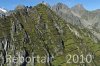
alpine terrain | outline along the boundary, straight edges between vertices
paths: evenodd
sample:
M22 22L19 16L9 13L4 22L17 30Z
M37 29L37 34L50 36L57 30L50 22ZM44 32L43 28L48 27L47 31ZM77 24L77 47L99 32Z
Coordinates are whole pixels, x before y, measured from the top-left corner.
M26 6L20 5L15 8L15 10L11 11L9 15L0 17L0 65L3 66L100 66L100 41L99 43L100 37L99 38L100 35L100 18L99 20L100 14L100 10L92 11L91 12L86 10L83 6L79 4L72 8L70 8L67 6L61 3L59 3L56 5L52 7L49 6L43 3L41 3L35 6ZM31 57L33 56L33 57L38 56L43 57L42 58L35 58L35 60L30 63L29 63L24 60L24 62L19 62L17 58L16 60L16 57L23 57L23 59L26 59L27 57ZM69 55L75 56L73 62L73 58ZM77 60L77 56L79 56L78 62ZM31 59L29 58L26 60L28 61ZM46 57L44 61L43 58L44 57ZM84 57L84 58L81 57L85 56ZM87 56L87 60L86 58ZM91 59L92 57L92 61Z

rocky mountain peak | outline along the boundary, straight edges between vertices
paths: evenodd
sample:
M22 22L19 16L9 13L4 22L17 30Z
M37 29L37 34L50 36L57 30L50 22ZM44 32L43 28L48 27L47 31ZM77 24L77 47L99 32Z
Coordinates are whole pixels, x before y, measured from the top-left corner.
M82 10L86 10L82 4L78 4L73 7L71 8L73 9Z
M23 5L19 5L15 8L16 10L25 9L25 6Z
M66 5L62 3L58 3L56 6L57 8L62 9L68 9L70 8Z
M47 5L49 4L44 1L42 1L42 4Z

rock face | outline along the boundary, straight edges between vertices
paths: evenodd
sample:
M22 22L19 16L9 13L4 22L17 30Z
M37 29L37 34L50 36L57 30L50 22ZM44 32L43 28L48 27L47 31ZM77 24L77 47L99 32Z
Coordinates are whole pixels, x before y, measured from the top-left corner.
M16 8L16 10L25 9L25 6L23 5L18 5Z
M75 26L81 24L79 18L73 15L69 8L67 8L61 4L58 4L59 8L55 9L59 12L61 11L63 14L63 12L67 13L67 18L69 18L68 22L64 20L60 17L53 11L45 5L43 4L38 4L37 6L31 7L27 7L15 10L8 16L3 17L5 18L0 18L0 57L1 55L0 59L5 59L3 60L4 61L0 60L0 65L2 66L79 66L83 65L88 66L96 66L100 65L98 57L99 58L100 47L99 43L95 43L91 38L92 35L91 32L84 28L79 29L79 26ZM66 63L66 56L68 53L72 55L76 54L79 55L83 54L85 56L89 53L96 56L93 59L90 64L86 63L80 64L82 63L73 64L75 63L70 64ZM43 58L43 56L47 56L46 60L41 59L37 61L37 58L35 58L35 61L30 62L32 63L28 63L24 60L23 64L19 62L15 63L14 62L8 63L6 57L7 55L11 55L12 57L16 57L20 56L24 58L24 59L28 57L35 56L39 56ZM79 23L74 23L74 20L69 19L71 18L76 20ZM54 59L50 59L53 55ZM69 13L66 12L66 9L69 9L67 10ZM46 63L44 63L40 61L44 61ZM29 61L29 60L30 59L26 60ZM63 11L64 9L65 11ZM70 16L71 13L71 17ZM70 23L71 21L71 25Z
M58 3L58 4L52 7L52 11L53 10L61 17L68 22L74 25L82 26L81 21L74 13L73 15L74 11L73 13L72 11L69 7L64 4L60 3Z
M77 14L82 15L82 12L87 10L83 7L83 5L82 4L78 4L71 8L71 10L72 10Z

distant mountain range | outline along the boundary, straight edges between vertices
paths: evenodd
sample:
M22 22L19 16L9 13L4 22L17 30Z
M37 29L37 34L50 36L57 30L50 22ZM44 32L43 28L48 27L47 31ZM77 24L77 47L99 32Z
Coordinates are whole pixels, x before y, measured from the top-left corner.
M99 39L100 41L100 10L98 9L99 10L90 11L86 10L83 6L82 4L78 4L75 6L71 8L70 8L66 5L62 3L59 3L55 5L52 7L53 12L54 11L61 17L68 22L74 25L76 25L80 27L81 28L86 28L96 37L94 38L98 40Z

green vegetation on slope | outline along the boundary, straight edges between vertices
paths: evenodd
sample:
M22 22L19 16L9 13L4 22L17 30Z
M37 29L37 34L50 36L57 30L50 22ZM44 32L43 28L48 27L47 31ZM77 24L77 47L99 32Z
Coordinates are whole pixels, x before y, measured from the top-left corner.
M89 32L84 29L78 29L77 26L74 26L68 23L63 20L58 16L49 8L46 6L42 4L40 4L32 8L28 8L20 9L17 10L9 16L4 18L0 18L0 32L1 42L3 38L4 39L8 39L10 47L8 47L6 51L7 53L13 55L11 56L16 56L18 52L22 53L20 52L26 51L27 56L32 56L32 54L33 52L35 56L37 55L41 56L45 56L45 55L50 58L53 55L55 57L52 62L47 63L43 64L44 63L39 63L35 62L34 65L37 66L80 66L86 65L84 66L98 66L100 65L99 63L100 49L100 45L93 42L93 41L88 35ZM94 61L93 61L90 63L82 63L84 64L78 63L72 63L70 64L66 63L66 55L70 54L73 55L75 54L80 55L82 54L86 56L88 53L96 55L95 56ZM77 34L75 34L75 30L78 32L81 37L77 36ZM27 64L27 66L32 66L31 64ZM1 51L6 50L4 49L0 49ZM23 66L23 64L20 65ZM5 64L6 66L6 63Z

